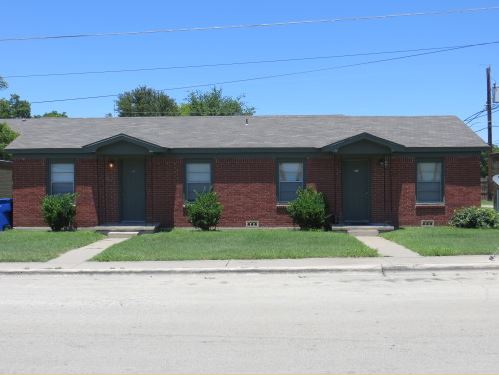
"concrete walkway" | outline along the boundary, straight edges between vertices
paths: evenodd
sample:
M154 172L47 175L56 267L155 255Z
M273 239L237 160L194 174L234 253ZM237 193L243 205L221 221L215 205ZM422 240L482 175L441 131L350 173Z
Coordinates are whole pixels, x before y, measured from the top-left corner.
M44 263L45 267L50 268L74 268L89 260L112 245L122 242L128 239L130 237L112 238L108 237L83 247L69 251L56 258Z
M355 235L353 236L369 247L377 250L379 254L385 257L422 257L418 253L414 252L407 248L401 245L389 240L379 236L371 236Z
M78 273L91 274L108 274L121 273L125 274L140 273L148 274L159 273L256 273L295 273L318 272L376 272L383 273L390 272L407 271L468 270L493 270L499 273L499 260L489 260L489 255L473 255L469 256L413 257L375 257L353 258L315 258L293 259L241 260L170 261L105 262L87 261L78 264L76 259L62 263L55 264L54 261L45 263L0 263L0 274L74 274ZM94 254L99 252L95 250Z

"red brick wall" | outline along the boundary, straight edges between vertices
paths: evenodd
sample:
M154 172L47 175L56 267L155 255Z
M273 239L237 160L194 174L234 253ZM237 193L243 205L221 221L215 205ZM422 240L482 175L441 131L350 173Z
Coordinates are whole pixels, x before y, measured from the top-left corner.
M328 204L329 213L333 215L332 221L337 222L341 220L341 202L342 197L341 190L341 162L338 158L330 156L331 157L315 158L308 159L305 168L307 185L313 187L324 194Z
M443 159L445 175L445 189L444 194L445 206L416 206L416 159L409 157L392 157L391 169L392 177L392 183L391 187L393 192L392 200L394 209L393 223L401 226L420 225L421 220L435 220L435 224L446 225L456 208L475 205L480 206L480 163L479 156L448 156Z
M415 191L416 173L415 158L405 156L395 156L388 159L389 166L385 171L379 163L380 158L372 158L370 163L371 179L371 222L381 223L388 222L397 225L420 225L421 219L434 219L438 225L447 223L455 208L480 204L479 156L449 156L444 158L446 207L416 207ZM213 160L214 188L225 208L220 226L243 227L247 220L259 220L262 226L288 226L293 225L284 208L276 206L276 164L274 158L241 158L227 157ZM120 221L119 161L103 157L95 159L78 159L75 164L76 191L79 195L77 210L77 224L81 227ZM180 226L189 226L183 206L184 160L170 156L153 156L146 159L146 217L149 222L159 222L163 227ZM44 159L17 159L13 164L14 196L14 225L19 226L45 226L40 211L40 202L46 191L47 163ZM330 211L337 222L341 222L341 160L333 156L316 157L305 160L306 183L325 193ZM109 165L110 159L116 163L112 169Z
M79 227L86 227L98 225L98 193L99 189L98 184L98 163L96 159L79 159L75 161L75 192L78 194L77 199L77 206L76 225Z
M284 209L275 207L277 203L276 190L276 162L272 159L223 158L214 160L214 190L218 193L220 200L224 207L224 211L220 225L241 227L245 225L246 220L258 220L261 226L291 226L292 222Z
M381 157L375 157L370 160L370 176L371 190L370 194L371 202L371 222L379 224L388 223L392 223L392 218L390 200L391 189L390 188L390 162L387 158L387 167L385 168L380 162L385 160Z
M188 225L182 214L183 194L182 195L183 167L183 163L181 159L163 156L155 156L148 159L146 163L146 216L148 221L152 223L159 223L163 227L173 227L178 220L178 225Z
M47 164L45 159L15 159L13 163L13 193L14 205L13 216L14 226L31 227L42 226L46 226L41 213L41 203L43 198L46 194L47 183L46 179L47 171Z
M120 187L119 162L115 158L101 157L97 160L98 166L97 171L98 189L99 224L110 223L116 223L120 221ZM112 161L113 167L109 166Z

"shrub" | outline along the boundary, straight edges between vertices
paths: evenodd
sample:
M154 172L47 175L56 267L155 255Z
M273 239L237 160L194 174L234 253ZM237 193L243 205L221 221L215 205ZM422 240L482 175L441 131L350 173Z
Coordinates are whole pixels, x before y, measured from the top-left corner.
M291 202L288 208L288 213L292 218L294 223L298 225L302 230L319 229L323 229L326 223L327 207L323 194L312 188L306 188L304 189L299 189L297 193L297 198Z
M189 222L195 227L204 230L210 230L210 228L217 226L223 211L223 207L218 200L218 195L214 192L205 192L203 193L197 193L196 198L194 202L187 203L186 209Z
M74 230L74 221L76 213L76 194L72 193L65 193L67 194L49 195L44 197L42 204L42 211L45 221L53 231L70 230Z
M497 228L499 225L499 215L494 209L490 208L484 208L472 206L458 209L455 210L449 224L456 227L469 228Z

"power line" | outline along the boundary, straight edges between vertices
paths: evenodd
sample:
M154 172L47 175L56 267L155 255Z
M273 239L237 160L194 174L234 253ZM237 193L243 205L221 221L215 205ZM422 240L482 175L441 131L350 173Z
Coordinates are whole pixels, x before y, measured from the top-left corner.
M2 77L11 79L16 78L49 77L56 76L86 75L95 74L122 73L148 71L171 70L180 69L203 68L211 67L232 66L285 62L304 61L352 57L402 53L441 50L459 48L466 48L499 44L499 41L486 42L462 45L435 47L412 49L384 51L356 53L348 54L305 57L274 59L259 60L241 61L221 63L190 65L184 65L160 67L133 68L87 71L52 73L36 73L30 74L8 75Z
M487 127L482 128L478 130L475 130L473 131L477 133L482 131L488 129L488 125ZM498 111L499 111L499 107L496 107L492 112L494 113ZM492 126L492 128L496 128L499 127L499 126Z
M98 37L123 36L165 33L190 32L236 29L264 28L316 24L329 24L343 22L347 22L390 19L395 18L399 18L429 16L439 16L457 14L463 14L499 10L499 6L485 7L447 10L439 11L397 13L393 14L364 16L357 16L328 19L319 19L305 20L287 21L264 23L236 24L215 26L174 28L116 32L103 32L72 34L8 37L0 38L0 42L14 42L40 40L47 40L68 39Z
M318 72L335 70L380 63L385 62L401 60L421 56L451 51L465 48L469 48L473 45L466 47L454 47L441 50L425 52L388 58L336 66L285 73L260 76L241 79L232 80L190 85L161 89L158 91L170 91L205 87L228 84L238 83L261 80L306 74ZM120 94L106 94L104 95L100 95L81 97L58 99L35 101L30 102L33 104L37 104L59 102L95 99L114 97L118 96ZM499 43L498 41L492 43Z

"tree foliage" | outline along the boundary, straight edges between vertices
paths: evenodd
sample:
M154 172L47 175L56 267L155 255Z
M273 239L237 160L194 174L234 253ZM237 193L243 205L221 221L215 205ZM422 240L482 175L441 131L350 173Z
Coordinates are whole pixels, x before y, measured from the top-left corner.
M55 118L66 118L68 117L66 112L59 112L55 110L52 110L54 111L44 113L43 115L35 115L34 118L52 117Z
M7 88L8 86L7 80L6 82L3 78L3 77L0 76L0 90L3 89Z
M42 213L45 221L53 231L70 230L75 230L74 225L76 214L76 203L77 193L65 193L67 194L48 195L43 198L42 205Z
M10 154L9 154L5 151L5 147L13 141L18 135L15 131L11 129L8 125L4 123L0 123L0 159L6 160L10 159Z
M202 230L209 230L212 228L216 228L223 212L223 205L219 202L217 194L211 190L210 192L198 193L194 202L188 202L186 205L188 220L193 226Z
M11 94L9 100L5 99L0 99L0 118L31 118L31 106L29 102L25 100L21 100L19 95L15 94Z
M321 229L326 225L327 205L323 194L310 187L305 188L300 188L297 192L297 198L290 203L287 209L289 214L292 218L294 223L298 225L302 230Z
M200 116L223 116L246 115L253 115L255 111L254 107L248 106L243 100L243 95L235 98L223 95L221 88L214 87L209 91L205 92L197 91L191 92L186 99L186 103L182 104L180 109L181 115Z
M145 86L141 86L131 91L125 92L119 95L116 104L118 111L118 117L162 116L174 116L179 115L179 109L175 100L162 92Z

